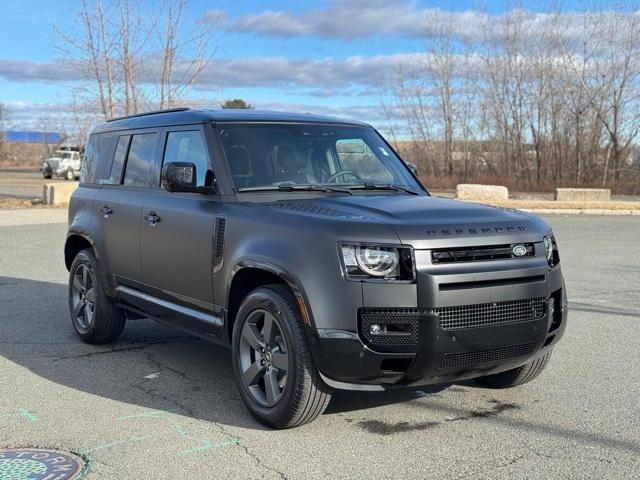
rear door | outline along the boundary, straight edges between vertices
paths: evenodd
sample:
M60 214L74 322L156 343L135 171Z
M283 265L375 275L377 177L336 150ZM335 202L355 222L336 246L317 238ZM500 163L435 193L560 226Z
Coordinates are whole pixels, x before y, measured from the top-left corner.
M130 286L138 288L143 280L142 274L140 229L144 202L152 186L156 180L153 167L155 162L160 135L158 131L147 130L137 132L125 133L118 136L110 171L105 172L102 189L94 201L94 208L98 209L98 215L101 231L97 237L101 244L98 249L101 255L101 268L103 272L114 276L118 284Z
M215 195L207 195L195 193L168 192L161 188L156 188L147 197L143 208L142 235L142 259L145 284L158 296L173 304L174 319L169 319L172 311L165 311L164 318L181 323L176 326L206 334L211 332L211 324L217 327L219 320L215 311L212 284L212 262L215 215L220 212L220 203ZM163 135L161 151L162 164L173 162L193 162L196 166L197 186L213 185L212 165L202 125L192 125L167 128ZM200 321L200 325L188 318L194 314L193 309L206 315L195 315ZM188 311L192 315L177 315ZM175 306L186 306L187 310Z

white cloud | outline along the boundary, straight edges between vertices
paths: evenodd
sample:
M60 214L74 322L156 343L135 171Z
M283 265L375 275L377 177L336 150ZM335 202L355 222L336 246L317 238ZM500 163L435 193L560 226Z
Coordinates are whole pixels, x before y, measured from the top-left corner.
M300 59L290 59L283 57L254 57L234 59L221 59L214 62L204 72L197 82L197 88L202 89L255 87L268 88L288 88L307 89L313 94L320 96L338 93L339 89L350 89L347 93L354 94L358 93L358 88L375 85L390 78L401 63L416 62L420 54L406 53L399 53L394 55L364 56L355 56L344 59L327 58L317 59L306 58ZM0 78L11 81L22 82L63 82L81 79L70 69L63 68L59 62L39 62L20 60L0 59ZM157 76L152 72L148 72L147 82L152 83ZM62 69L66 74L60 75Z
M548 13L523 9L514 9L501 14L489 14L478 10L456 11L447 11L437 8L420 8L415 1L397 0L331 0L324 6L296 14L285 11L267 11L246 14L235 18L225 17L222 23L228 30L240 33L248 33L262 36L288 38L300 36L312 36L329 39L362 40L378 36L432 39L451 34L456 38L473 42L500 38L504 33L504 27L517 18L522 22L518 27L525 38L534 39L542 35L555 35L561 32L566 37L578 39L585 21L594 25L611 25L618 16L630 13L622 11L616 12L612 5L607 10L586 12L573 11L553 13L554 2L530 2L538 10L547 4ZM215 10L211 18L219 19L220 15ZM207 14L202 21L207 21Z

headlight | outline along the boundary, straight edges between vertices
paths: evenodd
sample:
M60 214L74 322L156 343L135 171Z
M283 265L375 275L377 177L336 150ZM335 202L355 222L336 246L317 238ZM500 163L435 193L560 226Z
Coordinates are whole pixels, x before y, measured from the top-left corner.
M341 250L344 266L348 277L354 279L359 279L376 278L390 280L413 280L413 256L410 248L366 245L342 245Z
M560 262L559 255L557 244L553 235L543 237L543 244L547 261L550 268L554 267Z

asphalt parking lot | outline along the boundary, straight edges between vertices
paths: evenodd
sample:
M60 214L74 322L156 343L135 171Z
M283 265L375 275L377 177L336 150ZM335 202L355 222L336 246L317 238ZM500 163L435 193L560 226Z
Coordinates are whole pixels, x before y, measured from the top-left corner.
M73 452L87 460L89 479L181 479L228 478L300 479L314 478L510 478L640 478L640 344L638 324L640 317L640 217L547 217L556 232L570 299L570 324L547 369L535 382L507 391L484 390L472 382L420 389L375 393L345 393L336 395L326 414L304 428L272 432L254 421L245 409L236 390L227 351L145 320L129 322L118 344L100 347L85 345L74 335L67 312L66 277L62 254L66 225L60 222L25 225L0 224L0 447L44 447Z

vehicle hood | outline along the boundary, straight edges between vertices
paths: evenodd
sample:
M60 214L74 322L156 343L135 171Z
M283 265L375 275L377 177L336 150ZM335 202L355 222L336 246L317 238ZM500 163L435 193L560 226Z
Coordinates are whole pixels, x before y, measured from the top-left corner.
M485 245L524 242L539 242L551 229L544 221L533 215L527 213L469 202L453 200L429 196L397 195L369 195L337 196L300 200L296 200L294 210L300 213L347 217L355 221L384 223L394 230L402 243L410 244L416 248L438 248L442 246L460 246ZM280 206L286 206L291 202L278 202Z

